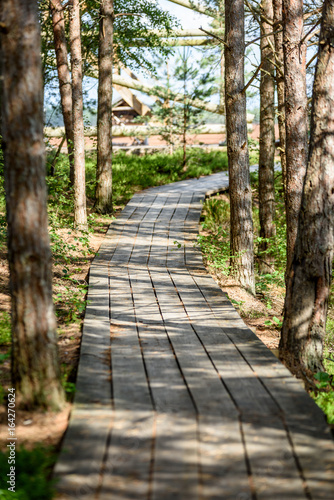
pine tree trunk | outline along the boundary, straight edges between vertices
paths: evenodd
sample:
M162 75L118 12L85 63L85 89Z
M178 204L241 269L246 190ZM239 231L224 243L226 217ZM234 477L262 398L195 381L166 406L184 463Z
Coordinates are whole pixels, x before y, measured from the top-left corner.
M82 77L81 33L80 28L80 9L79 0L73 0L72 8L70 14L70 34L71 56L72 80L72 109L73 131L74 157L74 225L79 229L87 229L86 199L85 186L85 154L84 133L83 110Z
M287 277L291 266L297 233L298 219L301 204L302 192L307 160L308 138L306 79L306 43L300 43L304 36L303 23L303 0L283 0L283 20L285 91L285 102L286 144L286 207L287 229Z
M298 232L291 270L288 279L282 335L280 343L280 355L292 369L301 367L302 372L322 370L323 341L325 334L326 319L332 274L332 266L334 255L334 50L334 0L325 0L323 11L318 58L313 89L313 101L311 121L310 149L299 221Z
M56 324L52 300L51 256L46 205L45 164L43 132L43 104L41 63L40 56L41 46L37 7L37 3L29 0L3 0L2 5L3 21L8 30L8 34L2 36L3 80L3 141L5 157L5 179L8 234L8 254L10 273L10 285L12 301L12 378L22 405L28 408L36 407L60 409L65 401L61 385L57 349Z
M186 98L187 88L187 66L186 53L184 48L183 55L183 62L184 80L183 91L184 95L183 110L183 159L182 167L183 165L183 170L186 170L187 157L186 154L186 139L187 117L187 102Z
M227 47L225 47L225 88L227 144L229 171L229 182L231 213L231 263L232 271L242 286L248 289L251 293L255 293L254 269L252 204L249 170L249 159L247 135L246 108L246 95L243 91L244 85L244 5L243 0L225 0L225 17L226 21L225 32Z
M285 118L285 106L284 83L284 64L283 43L282 20L282 0L273 0L273 5L274 11L273 11L276 35L274 34L276 58L276 76L277 96L278 110L277 114L279 133L280 148L279 146L283 182L284 196L286 193L286 141Z
M268 35L260 40L262 67L260 85L260 143L259 166L259 203L260 237L264 239L259 243L259 269L260 273L271 273L274 260L274 255L270 252L271 246L269 239L276 235L275 218L275 199L274 176L275 138L275 110L274 103L275 95L273 53L274 39L272 35L268 36L272 29L271 25L262 20L261 25L261 35ZM273 11L272 0L262 0L261 9L264 16L269 20L273 21Z
M68 153L70 168L70 179L72 186L74 183L73 145L72 103L72 95L71 78L68 63L67 43L66 41L64 13L61 0L50 0L50 8L52 16L53 29L54 45L56 56L59 85L63 118L64 122Z
M98 99L97 149L97 176L95 208L97 212L106 214L112 212L112 79L113 57L113 19L114 13L113 0L102 0L100 8L99 52L99 76Z

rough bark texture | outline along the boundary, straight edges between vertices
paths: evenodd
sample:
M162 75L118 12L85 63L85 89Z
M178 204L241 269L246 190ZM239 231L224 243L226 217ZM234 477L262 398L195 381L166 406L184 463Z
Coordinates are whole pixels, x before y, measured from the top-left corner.
M325 0L321 30L318 59L313 90L313 105L312 110L310 148L299 221L298 233L292 265L288 278L283 328L280 344L280 356L293 368L301 366L302 371L317 371L322 369L322 355L329 293L332 274L332 264L334 256L334 48L334 0Z
M306 79L306 45L300 43L304 36L303 23L303 0L283 0L283 22L285 86L286 138L286 207L287 229L287 275L291 265L297 233L298 219L301 203L302 192L307 160L308 138Z
M231 262L232 270L242 286L254 293L255 289L254 274L252 205L249 169L249 158L247 136L246 107L246 96L243 91L244 83L244 5L243 0L225 0L225 17L226 21L225 36L227 47L225 47L225 93L226 115L227 148L228 154L231 218Z
M276 64L276 75L277 97L278 108L277 115L279 131L279 138L280 144L279 148L280 154L282 172L284 195L286 192L286 141L285 118L285 106L284 83L284 65L283 42L282 19L282 0L273 0L273 13L274 23L276 23L274 39L275 40Z
M84 133L83 110L82 77L82 59L81 48L80 11L79 0L74 0L70 14L70 34L71 56L72 80L72 108L73 130L74 158L74 225L79 229L87 229L86 199L85 186L85 164Z
M275 110L274 103L275 95L274 72L274 54L273 50L274 46L274 37L268 35L273 30L271 25L262 20L261 27L261 35L267 35L267 36L261 39L261 58L262 66L260 84L260 143L259 166L259 203L260 237L264 239L259 244L259 271L262 273L271 273L274 257L270 250L273 243L267 240L271 238L276 234L275 219L275 200L274 177L275 137ZM272 0L262 0L261 6L261 10L266 19L273 21L273 11Z
M97 150L97 176L96 193L95 210L100 213L112 213L112 79L113 57L113 19L114 13L113 0L102 0L100 8L99 50L99 75L98 98Z
M2 35L3 81L3 144L5 156L5 179L8 233L8 255L10 271L10 283L12 302L12 375L21 403L26 407L30 408L34 406L59 409L64 402L57 354L56 325L52 300L51 254L49 241L46 202L45 168L43 128L42 83L40 52L41 48L37 8L37 3L29 0L3 0L2 5L2 19L8 30L8 34Z
M71 79L68 61L67 43L66 39L64 13L61 0L50 0L50 8L52 17L54 45L55 49L60 93L63 118L64 122L67 144L70 167L70 179L72 186L74 183L73 145L72 103L72 94Z

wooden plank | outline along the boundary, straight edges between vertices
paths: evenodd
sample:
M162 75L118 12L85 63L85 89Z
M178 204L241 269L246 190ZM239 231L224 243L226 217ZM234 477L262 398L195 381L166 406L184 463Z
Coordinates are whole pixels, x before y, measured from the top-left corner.
M112 409L99 408L93 407L83 410L76 408L72 411L70 424L66 433L65 439L62 445L62 450L54 471L53 477L56 479L57 491L63 500L80 498L82 496L86 496L86 498L94 498L99 486L100 478L106 446L108 436L112 419Z
M151 241L154 225L146 226L144 236L135 242L140 245L141 253L141 263L133 253L129 263L129 272L136 314L137 326L156 413L154 459L152 473L152 499L168 499L173 498L194 499L198 498L198 453L196 413L166 333L152 285L151 279L145 264L151 248ZM148 240L144 245L145 236Z
M224 386L218 374L207 355L197 337L194 333L168 274L156 269L150 269L151 274L167 332L186 381L199 414L199 441L201 480L203 498L221 498L221 492L225 492L226 498L236 498L240 491L250 493L244 450L238 419L239 413ZM233 458L234 468L231 467L231 454ZM234 480L238 476L238 483Z
M111 332L111 349L112 383L114 416L110 442L104 467L104 471L99 493L99 500L110 498L121 499L147 498L150 485L150 472L152 456L152 446L154 434L154 413L137 331L133 302L127 266L110 267Z
M300 385L246 326L214 281L207 275L198 249L194 248L204 194L226 187L226 173L220 173L207 178L186 181L147 190L136 196L110 228L91 269L90 284L79 370L76 400L61 459L56 468L62 498L69 499L84 495L88 498L170 500L257 498L258 500L299 498L328 499L333 497L333 474L332 443L322 415ZM111 388L109 351L110 339L108 282L110 286L111 352Z
M279 417L275 417L265 418L261 416L259 418L248 420L246 414L242 419L242 426L245 439L247 454L249 458L256 498L260 500L266 500L270 498L274 500L287 500L296 499L305 500L309 498L306 494L296 463L294 455L281 420Z
M201 274L196 274L195 279L204 294L221 326L242 353L248 363L277 403L284 416L288 434L292 444L293 452L296 456L312 498L331 498L334 487L333 479L334 475L333 446L329 428L325 421L324 415L305 391L300 382L293 378L290 373L243 322L238 314L214 282ZM235 323L231 327L231 321Z
M247 455L249 459L253 482L258 498L268 498L268 491L275 490L275 498L305 498L305 494L297 465L295 461L283 470L282 457L288 449L290 454L293 458L293 452L283 424L279 417L275 415L278 409L274 407L267 393L262 389L262 395L272 409L267 415L263 415L261 410L262 404L257 409L254 403L245 407L242 400L238 399L239 392L244 397L244 392L239 380L236 385L226 382L228 387L237 403L242 416L242 430L246 443ZM209 345L213 342L212 333L216 333L215 352L218 350L221 339L217 325L212 319L212 312L209 308L203 296L197 288L191 277L186 270L173 269L170 273L193 327L206 348L209 336ZM264 457L268 458L268 440L262 440L252 433L253 428L249 421L254 421L254 417L258 424L258 429L262 428L267 434L273 435L272 427L276 427L276 437L271 452L272 463L276 461L281 464L279 474L268 473L263 466ZM244 367L244 359L239 364L235 364L235 368L241 377L243 383L250 375L249 367ZM218 359L208 347L208 353L213 361ZM257 389L253 395L260 399L261 392ZM247 388L246 395L250 394L249 388ZM232 372L232 366L227 370ZM289 479L288 486L285 479Z

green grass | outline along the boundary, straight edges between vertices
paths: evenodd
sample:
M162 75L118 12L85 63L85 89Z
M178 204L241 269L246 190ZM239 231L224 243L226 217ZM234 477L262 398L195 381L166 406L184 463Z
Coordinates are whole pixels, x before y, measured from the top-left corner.
M8 312L3 311L1 312L0 313L0 346L3 345L9 344L11 341L11 318Z
M10 485L6 482L10 479L7 475L10 471L10 465L8 462L8 453L0 453L0 468L1 472L0 479L0 498L4 500L51 500L55 496L54 481L50 481L49 476L52 465L54 462L54 456L49 448L37 447L32 450L27 450L22 447L15 451L15 492L7 490Z
M115 154L113 158L113 196L115 205L123 204L127 202L136 190L162 185L182 180L211 174L223 170L227 170L227 153L218 151L205 152L199 148L191 148L188 153L188 159L186 172L182 168L182 150L175 151L173 155L162 153L148 154L143 156L129 155L124 152L120 151ZM95 154L87 156L87 195L93 198L95 186L95 169L96 159Z
M164 153L147 154L143 156L129 155L122 151L115 153L113 157L113 202L115 206L124 205L133 195L136 191L156 186L210 174L227 169L227 153L223 151L214 151L206 152L199 148L190 148L188 154L187 170L183 171L182 164L182 151L177 149L172 156ZM61 155L56 167L55 177L47 177L49 193L49 206L51 211L58 214L61 206L61 211L68 213L72 210L73 202L73 192L70 188L68 179L69 169L66 155ZM94 200L96 177L96 152L91 152L86 154L86 192L89 199Z

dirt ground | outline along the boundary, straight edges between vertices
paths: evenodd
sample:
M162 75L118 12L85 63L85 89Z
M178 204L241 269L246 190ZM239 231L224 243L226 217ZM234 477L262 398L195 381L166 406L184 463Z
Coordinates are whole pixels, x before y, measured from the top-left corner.
M278 347L279 333L275 328L266 326L264 322L274 316L281 318L283 303L282 290L273 289L269 293L272 307L269 316L267 307L263 304L263 297L253 297L240 287L231 279L208 267L213 277L227 294L231 300L239 303L238 310L246 323L267 346L275 353ZM59 450L62 438L66 430L71 410L71 405L69 401L63 411L59 413L35 411L30 412L17 410L16 417L16 434L18 443L30 449L39 443L53 447L55 451ZM59 303L55 309L58 309L59 335L58 345L61 365L64 371L69 374L68 381L75 382L76 369L79 357L83 315L74 322L67 323L66 318L65 304ZM9 276L6 255L3 251L0 255L0 298L1 302L0 311L10 311ZM77 282L82 284L87 282L89 267L94 255L82 260L79 253L77 258L67 265ZM98 251L110 222L102 218L90 238L90 246L95 253ZM0 447L2 451L6 450L7 426L7 406L3 404L0 408ZM0 366L1 371L0 380L5 390L10 386L10 360L6 360ZM56 264L54 268L54 287L58 293L64 285L61 275L61 264ZM75 233L68 234L65 230L63 237L67 239L68 244L75 243ZM0 351L5 352L2 347Z

